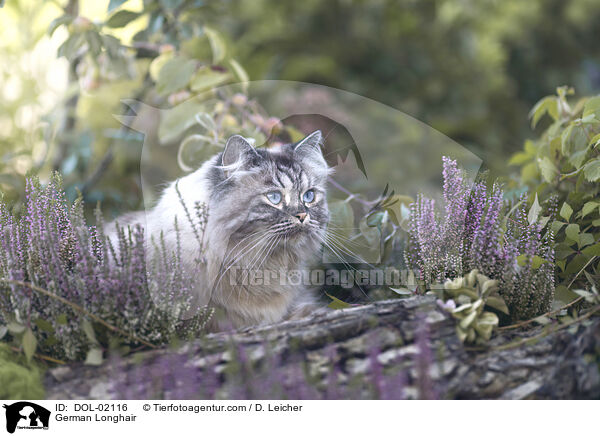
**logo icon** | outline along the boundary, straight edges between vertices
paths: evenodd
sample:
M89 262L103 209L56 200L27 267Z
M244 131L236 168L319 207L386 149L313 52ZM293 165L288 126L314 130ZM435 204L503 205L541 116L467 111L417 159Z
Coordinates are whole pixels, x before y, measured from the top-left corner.
M50 416L51 412L43 407L31 402L22 401L7 405L2 405L6 410L6 428L9 433L14 433L17 428L22 429L48 429Z

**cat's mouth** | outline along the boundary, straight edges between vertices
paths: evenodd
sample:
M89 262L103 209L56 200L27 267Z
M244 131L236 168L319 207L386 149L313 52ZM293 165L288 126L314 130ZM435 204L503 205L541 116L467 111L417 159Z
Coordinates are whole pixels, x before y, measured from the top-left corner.
M313 226L298 224L291 223L287 226L283 226L277 230L277 234L284 236L288 238L288 240L291 238L295 238L305 236L309 234L314 231Z

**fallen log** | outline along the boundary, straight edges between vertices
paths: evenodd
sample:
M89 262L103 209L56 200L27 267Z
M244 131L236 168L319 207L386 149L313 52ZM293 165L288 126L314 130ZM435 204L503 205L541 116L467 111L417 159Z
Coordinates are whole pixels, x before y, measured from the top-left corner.
M172 366L170 371L180 373L183 367L187 375L206 372L209 367L217 374L212 380L215 390L235 377L226 371L227 364L241 357L252 364L274 358L280 368L292 372L301 366L325 388L335 367L335 378L343 384L362 376L369 378L374 355L382 370L399 367L404 375L401 398L496 399L517 399L534 398L547 399L600 398L600 319L596 318L560 331L550 332L537 340L514 347L506 347L508 343L540 335L545 326L499 332L485 349L473 349L466 347L456 338L454 321L429 297L414 297L407 299L388 300L358 307L333 311L265 327L250 328L240 331L211 334L173 349L149 350L96 367L79 364L60 366L49 371L45 380L48 399L170 398L182 398L181 389L185 382L177 379L178 374L169 374L173 382L161 384L160 389L156 389L157 378L145 376L164 358L178 357L180 366ZM431 352L431 361L422 361L419 339L425 327L427 334L426 340ZM372 389L353 390L352 398L372 398ZM237 398L237 394L230 390L217 394L215 398ZM431 383L431 392L424 392L423 381ZM246 398L260 393L247 393Z

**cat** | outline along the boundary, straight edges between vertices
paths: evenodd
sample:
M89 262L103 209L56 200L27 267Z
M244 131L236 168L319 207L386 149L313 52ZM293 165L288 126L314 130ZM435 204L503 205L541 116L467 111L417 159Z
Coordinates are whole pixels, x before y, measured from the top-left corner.
M197 284L196 295L200 302L216 309L216 315L211 324L212 331L227 327L238 328L270 324L286 319L305 315L318 308L316 297L298 280L285 279L286 273L303 273L318 257L329 219L326 197L326 182L333 169L328 167L321 149L322 133L317 130L298 142L271 148L255 148L241 135L229 137L223 150L205 162L198 170L171 183L162 193L156 205L150 211L128 214L116 220L121 226L142 225L147 235L158 235L162 232L167 250L174 250L178 243L174 222L177 217L183 266L186 274L193 274ZM200 249L197 233L187 216L186 208L192 212L195 204L207 204L208 214L204 235L205 243L203 267L199 269L197 261ZM117 232L114 221L106 227L106 233L116 247ZM261 275L254 276L247 271L262 271L264 276L271 273L270 280L251 280Z

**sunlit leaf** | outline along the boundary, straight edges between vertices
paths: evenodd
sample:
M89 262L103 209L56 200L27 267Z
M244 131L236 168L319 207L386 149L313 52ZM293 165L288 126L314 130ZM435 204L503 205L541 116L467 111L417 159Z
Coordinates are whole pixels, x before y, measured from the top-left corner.
M578 242L579 242L579 238L580 228L578 224L570 224L566 227L565 232L567 237L573 241Z
M103 351L99 348L92 348L87 352L85 362L86 365L90 365L97 366L102 364L103 362Z
M600 159L596 158L586 163L583 169L586 180L593 182L600 180Z
M112 28L117 28L124 27L132 21L136 19L142 15L138 12L135 12L127 10L120 10L115 13L106 21L105 26Z
M56 30L56 29L62 25L67 25L71 23L73 21L74 17L70 15L63 15L53 20L50 24L47 32L49 36L52 36Z
M560 212L560 216L564 218L568 222L573 212L573 210L571 206L566 202L564 202L561 208Z
M191 90L195 92L201 92L213 88L226 82L232 77L227 73L212 70L211 68L206 67L202 67L196 72L191 80L190 85Z
M34 322L41 330L48 332L54 332L54 328L51 323L41 318L37 318Z
M28 361L30 361L34 355L37 348L37 340L32 330L29 327L25 332L22 338L22 342L21 342L23 349Z
M585 203L582 209L582 218L593 212L596 208L597 209L600 204L600 203L599 203L595 201L590 201L586 203Z
M196 61L185 58L181 56L177 56L167 61L162 67L158 75L157 86L157 92L163 95L172 93L186 87L189 83L196 68Z
M229 59L229 63L236 77L242 85L243 86L246 91L247 89L248 83L250 79L248 74L244 68L234 59Z
M352 307L350 304L343 301L333 296L326 292L326 295L333 301L327 306L331 309L344 309Z
M204 32L208 38L210 43L213 56L213 64L217 64L221 62L225 58L226 50L226 46L225 42L221 36L219 32L210 27L206 26L204 28Z
M537 193L536 193L533 204L532 205L529 211L528 216L528 220L529 224L534 224L538 219L540 213L542 209L539 203Z
M549 183L555 180L556 176L560 173L554 164L547 156L543 158L538 160L538 164L542 175L545 180Z

